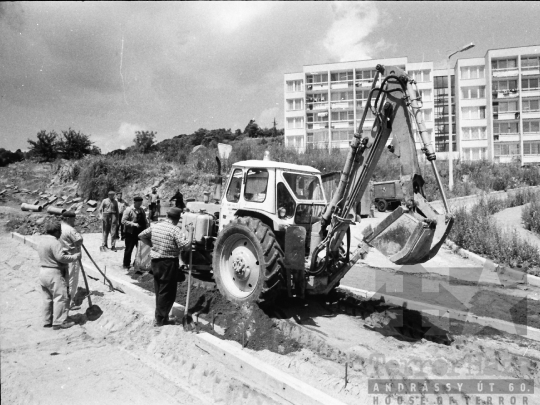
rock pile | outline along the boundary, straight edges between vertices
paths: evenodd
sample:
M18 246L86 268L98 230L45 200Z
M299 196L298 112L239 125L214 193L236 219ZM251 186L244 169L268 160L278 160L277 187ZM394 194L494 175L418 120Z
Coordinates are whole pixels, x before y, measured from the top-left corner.
M6 228L11 231L17 232L24 235L44 234L46 225L51 222L60 220L59 216L34 213L26 216L12 219L6 223ZM77 215L75 223L75 228L81 233L97 233L101 232L101 220L97 217L82 215Z

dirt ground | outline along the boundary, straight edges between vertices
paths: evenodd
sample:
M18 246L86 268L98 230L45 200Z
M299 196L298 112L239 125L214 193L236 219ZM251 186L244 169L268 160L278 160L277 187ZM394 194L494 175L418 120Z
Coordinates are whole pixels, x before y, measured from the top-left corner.
M37 270L37 255L32 249L4 235L0 237L3 248L13 254L9 256L3 255L0 261L1 304L2 398L5 403L203 403L270 403L267 399L246 391L245 387L229 375L220 363L211 358L199 358L205 354L195 344L193 335L182 331L182 327L168 326L155 330L151 325L153 308L147 307L128 295L110 292L99 282L91 282L94 303L102 308L103 316L93 323L85 318L86 305L72 315L80 324L66 331L45 330L41 327L38 310L40 299L36 284ZM276 327L288 338L296 340L302 348L284 355L268 350L245 350L253 356L349 404L373 403L373 396L367 394L367 383L370 378L388 378L394 381L405 381L411 378L457 376L461 378L526 378L534 380L535 387L540 387L540 344L504 334L462 332L449 345L414 336L406 338L405 334L382 333L377 327L390 332L403 326L398 312L390 329L385 327L386 316L378 317L377 305L362 309L372 313L373 317L349 316L347 307L339 309L339 303L320 303L325 309L326 315L306 305L305 312L295 311L296 323L276 321ZM426 404L437 404L435 396L427 397ZM529 404L540 403L534 396L527 396ZM457 399L463 401L465 397L475 399L475 395L461 394ZM443 395L444 403L449 403L449 396Z

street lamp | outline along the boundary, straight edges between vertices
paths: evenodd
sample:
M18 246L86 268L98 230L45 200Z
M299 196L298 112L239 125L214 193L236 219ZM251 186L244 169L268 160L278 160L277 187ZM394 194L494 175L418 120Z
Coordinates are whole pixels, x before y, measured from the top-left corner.
M448 88L448 122L449 124L448 129L449 149L448 153L449 169L449 190L452 191L454 186L453 175L453 152L452 129L452 124L451 85L450 62L452 56L460 52L466 51L474 47L474 43L471 42L470 44L464 46L458 50L448 55L447 62Z

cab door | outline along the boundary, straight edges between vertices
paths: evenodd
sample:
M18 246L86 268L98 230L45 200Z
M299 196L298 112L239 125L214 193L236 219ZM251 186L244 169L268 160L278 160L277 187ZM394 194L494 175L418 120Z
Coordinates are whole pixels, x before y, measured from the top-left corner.
M223 197L220 212L219 231L233 219L236 212L240 206L240 200L242 193L244 173L243 168L235 168L230 177L226 192Z

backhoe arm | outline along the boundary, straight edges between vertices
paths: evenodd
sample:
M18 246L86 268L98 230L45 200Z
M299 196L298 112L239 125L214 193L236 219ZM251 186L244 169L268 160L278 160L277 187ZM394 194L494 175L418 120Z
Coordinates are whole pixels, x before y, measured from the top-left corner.
M385 67L377 65L377 73L372 86L357 133L352 141L338 187L323 215L320 224L320 239L311 243L311 264L308 273L312 275L326 273L331 275L341 272L340 268L352 265L339 254L339 248L353 221L353 208L366 190L390 135L393 139L389 149L400 158L401 167L400 182L405 200L404 204L396 210L376 227L365 234L364 241L369 245L375 247L397 264L412 264L425 262L435 255L449 233L453 220L449 213L446 199L435 164L436 157L432 143L427 132L420 112L421 102L414 81L410 79L404 71L395 66ZM423 145L422 150L431 163L446 210L445 214L439 215L431 207L425 199L423 188L424 180L420 172L414 138L414 130L419 132ZM370 133L364 136L362 129L369 108L375 116L375 121Z

